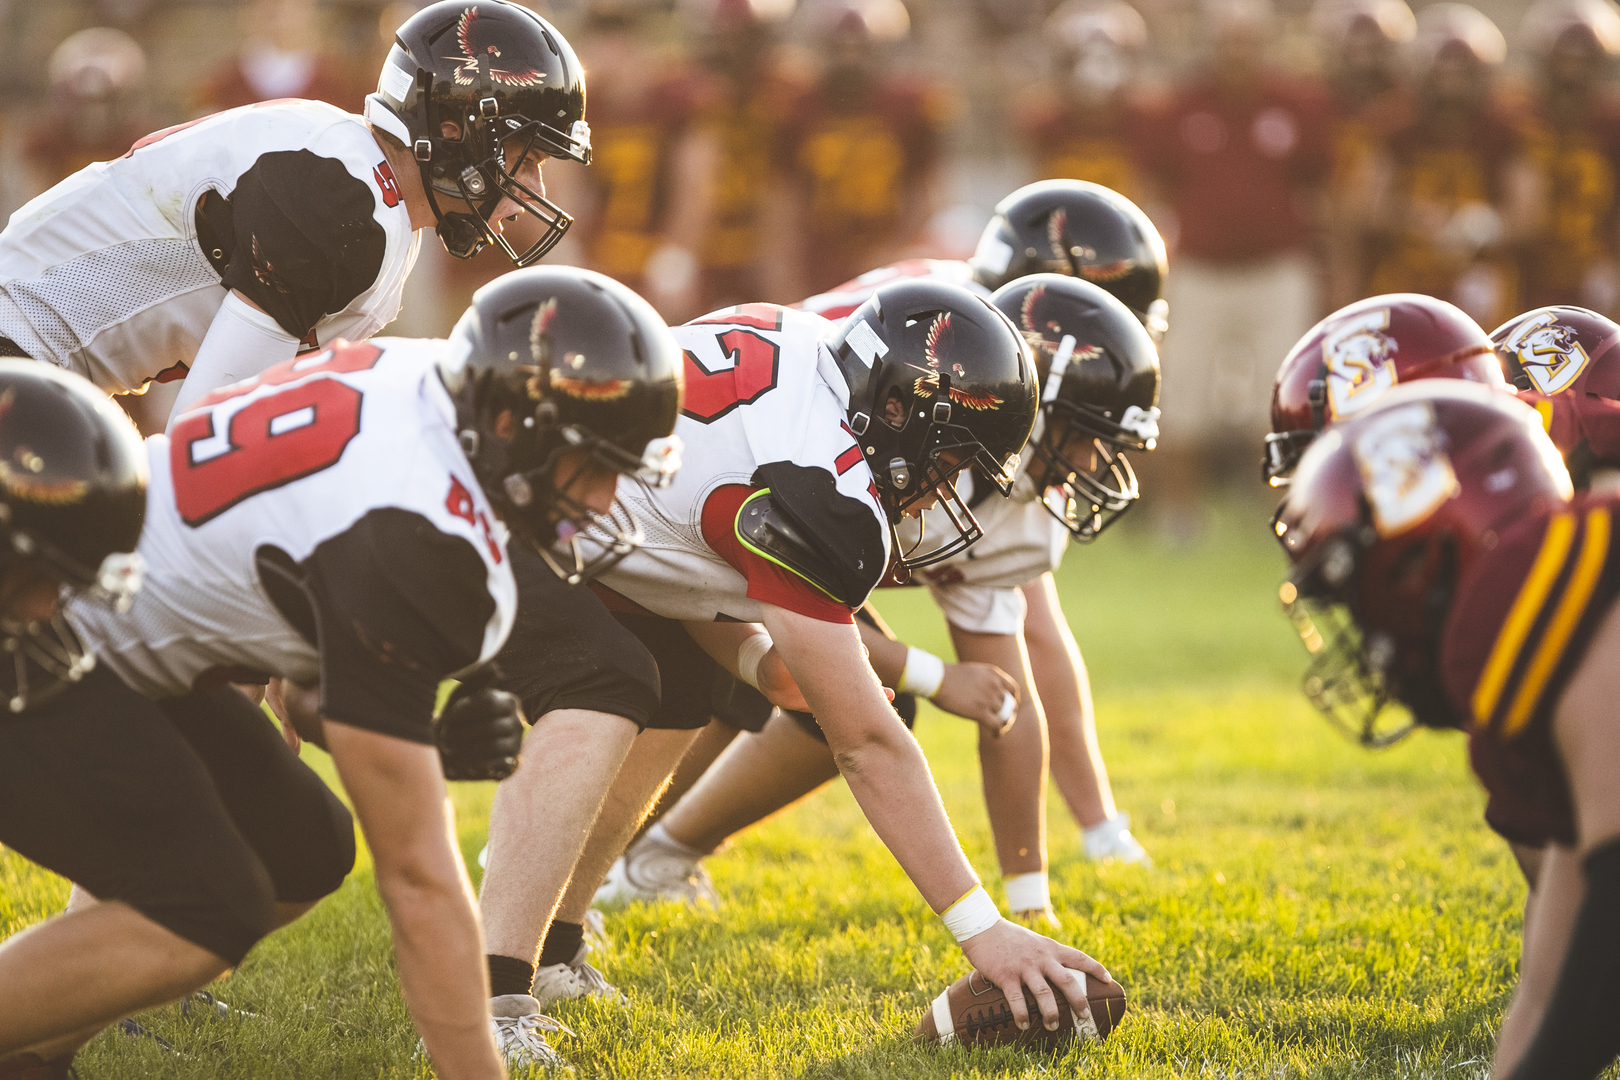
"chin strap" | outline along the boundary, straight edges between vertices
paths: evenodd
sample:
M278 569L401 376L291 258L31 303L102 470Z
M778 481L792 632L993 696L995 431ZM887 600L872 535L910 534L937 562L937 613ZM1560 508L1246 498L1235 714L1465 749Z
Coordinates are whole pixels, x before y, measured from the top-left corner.
M1570 938L1557 982L1534 1039L1507 1080L1592 1080L1620 1053L1620 955L1620 839L1596 849L1584 859L1585 896Z

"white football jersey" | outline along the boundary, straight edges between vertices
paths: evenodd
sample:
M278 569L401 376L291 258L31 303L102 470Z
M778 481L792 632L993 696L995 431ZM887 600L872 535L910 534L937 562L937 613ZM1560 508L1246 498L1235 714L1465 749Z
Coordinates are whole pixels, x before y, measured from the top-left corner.
M714 620L718 615L755 623L763 616L760 602L746 596L747 580L705 542L702 529L703 508L710 495L723 485L749 485L758 466L782 461L825 470L835 478L836 492L868 507L883 537L883 566L860 567L877 581L887 563L889 528L869 469L846 423L849 389L830 352L821 344L833 326L820 316L766 304L749 304L710 315L672 329L685 354L685 403L674 432L684 441L683 464L669 488L651 490L621 479L617 497L640 517L648 535L645 544L601 577L605 585L657 615L686 620Z
M992 294L973 279L971 267L967 262L956 260L914 259L899 262L867 272L829 291L807 298L795 306L803 310L814 312L834 321L842 319L864 303L877 288L902 280L929 278L964 287L987 299Z
M286 100L230 110L146 137L121 159L90 165L18 209L0 236L0 332L33 356L84 375L107 393L138 391L151 380L183 377L228 292L199 244L196 216L199 201L210 189L233 200L271 206L331 250L325 216L336 202L336 187L363 206L369 192L377 231L365 237L363 265L353 267L340 298L353 295L337 312L326 312L332 294L305 300L316 338L303 347L368 338L396 317L404 283L417 255L419 240L385 155L361 118L321 102ZM257 277L278 296L297 288L309 275L290 271L285 282L275 277L275 264L289 261L261 253L258 232L243 243L244 281ZM292 169L280 168L273 185L254 185L248 201L234 198L239 183L266 155L303 151Z
M493 658L511 629L517 594L505 549L506 533L490 508L457 440L453 405L436 371L444 341L382 340L338 346L273 367L259 376L217 392L177 420L171 434L147 439L151 473L145 524L138 550L146 565L146 579L130 610L120 614L93 600L74 601L68 616L97 656L138 691L156 699L186 694L209 669L243 669L314 685L321 675L318 651L274 607L261 580L255 552L270 544L298 563L372 511L389 507L414 513L447 537L466 539L482 559L494 612L483 629L479 661Z

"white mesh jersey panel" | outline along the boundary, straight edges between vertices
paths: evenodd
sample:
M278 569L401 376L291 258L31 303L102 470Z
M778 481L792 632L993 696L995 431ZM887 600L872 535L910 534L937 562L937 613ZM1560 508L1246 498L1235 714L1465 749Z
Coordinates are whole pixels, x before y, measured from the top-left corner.
M212 288L224 298L219 278L192 239L144 239L93 250L73 259L51 267L37 279L12 281L3 287L39 338L58 356L72 356L86 349L105 327L126 321L179 294Z

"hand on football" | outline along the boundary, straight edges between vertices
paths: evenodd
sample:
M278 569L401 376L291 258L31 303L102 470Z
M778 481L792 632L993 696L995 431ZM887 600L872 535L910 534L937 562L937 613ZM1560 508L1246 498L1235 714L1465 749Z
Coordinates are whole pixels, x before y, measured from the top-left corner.
M1076 1016L1087 1015L1089 1011L1088 999L1079 981L1068 973L1073 968L1106 979L1110 978L1106 968L1084 953L1003 919L989 929L961 943L962 950L978 971L1004 990L1019 1030L1027 1030L1031 1022L1024 995L1015 989L1021 985L1034 994L1041 1014L1039 1020L1047 1030L1056 1030L1059 1022L1058 1006L1051 986L1061 988Z
M504 780L517 770L523 735L523 713L517 696L494 688L463 683L456 688L434 724L435 736L446 780Z
M1019 687L1012 677L995 665L981 662L946 663L944 676L939 689L932 698L934 704L946 711L982 725L991 735L999 736L1009 729L1016 718L1016 708L1019 698ZM1009 695L1013 707L1008 708Z

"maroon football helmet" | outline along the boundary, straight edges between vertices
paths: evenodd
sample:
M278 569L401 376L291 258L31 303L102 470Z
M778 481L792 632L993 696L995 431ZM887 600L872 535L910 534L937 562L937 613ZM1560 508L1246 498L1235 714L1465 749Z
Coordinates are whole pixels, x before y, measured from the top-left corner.
M1467 314L1450 303L1422 294L1389 294L1361 300L1338 310L1313 327L1288 354L1278 371L1271 400L1272 432L1266 438L1263 475L1272 486L1283 486L1306 448L1325 425L1365 409L1395 385L1419 379L1441 377L1473 381L1501 390L1509 389L1494 358L1490 338Z
M1620 397L1620 325L1596 312L1576 306L1547 306L1523 313L1497 328L1490 334L1504 377L1520 391L1532 391L1549 396L1566 391L1615 399Z
M1535 411L1505 394L1455 380L1427 380L1382 394L1377 403L1323 432L1301 459L1288 492L1274 519L1274 532L1294 565L1280 596L1312 658L1304 682L1305 693L1327 718L1367 746L1389 745L1411 730L1412 721L1379 722L1391 697L1407 704L1417 724L1456 727L1441 688L1437 668L1439 643L1456 584L1509 525L1572 497L1570 478Z

